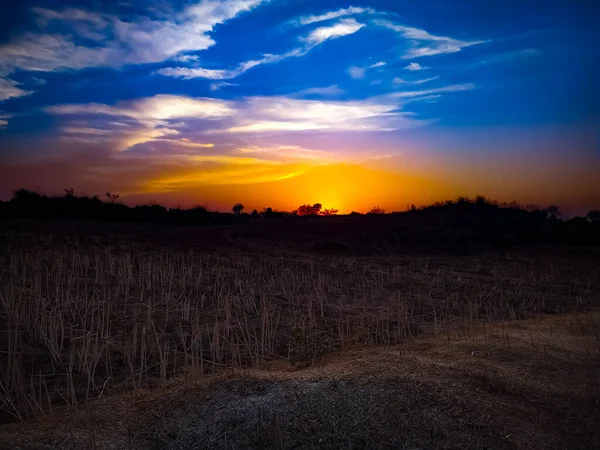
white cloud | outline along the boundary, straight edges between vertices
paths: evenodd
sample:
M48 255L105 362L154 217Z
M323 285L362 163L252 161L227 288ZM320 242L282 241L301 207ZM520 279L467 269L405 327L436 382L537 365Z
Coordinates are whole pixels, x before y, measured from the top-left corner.
M355 19L349 18L351 19L343 19L333 26L325 27L320 27L312 31L304 40L310 48L322 43L329 39L333 39L353 34L360 30L365 25L357 22Z
M70 126L63 128L64 134L80 136L84 135L97 137L102 134L116 139L115 148L122 151L130 148L135 145L171 136L181 134L179 130L173 129L180 124L171 124L168 120L188 118L211 120L233 115L235 112L226 101L202 98L193 98L170 95L157 95L153 97L120 102L113 106L93 103L89 104L66 104L47 107L46 111L52 114L68 116L93 115L116 117L126 117L132 119L134 123L128 124L109 122L119 128L109 128L110 132L105 133L106 129L94 129L90 127Z
M204 98L194 98L172 95L156 95L156 96L130 101L119 102L114 106L94 103L86 104L66 104L47 107L45 110L53 114L66 115L77 115L81 114L119 116L128 117L151 124L157 121L179 118L190 117L209 119L219 118L231 115L233 111L227 102L220 100Z
M398 33L407 40L411 41L412 45L401 57L405 59L459 52L463 48L488 42L487 40L465 41L460 40L449 37L433 35L422 29L400 25L394 23L386 20L375 20L375 24L392 30Z
M475 89L473 84L458 84L418 91L400 91L362 100L345 101L305 99L296 97L303 95L334 95L340 92L339 87L312 88L287 96L262 97L257 96L228 101L206 98L193 98L171 95L162 95L125 101L112 105L94 103L57 105L46 108L49 113L65 116L67 122L63 134L114 141L116 150L124 150L146 142L162 141L177 142L182 146L200 148L206 145L195 145L190 137L224 134L277 134L281 132L324 131L331 132L389 131L427 125L431 120L420 119L415 113L402 110L402 104L417 98L431 98L435 95ZM80 121L83 114L85 122L73 122L74 118ZM108 115L109 120L101 119Z
M361 79L365 77L366 69L366 68L359 67L355 66L353 66L348 69L349 74L352 78L357 79Z
M386 95L386 97L393 98L406 98L423 96L427 96L433 94L467 91L470 90L475 89L475 85L471 83L466 83L464 84L458 84L418 91L408 91L394 92Z
M243 133L314 130L341 131L360 131L389 130L419 126L426 122L411 118L405 113L400 111L397 102L384 99L375 100L347 101L304 100L285 97L250 97L238 105L238 113L236 117L236 125L225 130L231 133Z
M215 80L226 80L235 78L252 68L264 64L275 63L291 57L298 57L306 55L311 49L328 40L349 35L354 33L364 26L353 19L345 19L332 26L318 28L312 31L307 37L303 38L306 46L293 49L283 54L265 54L259 59L246 61L241 63L234 69L209 69L198 67L186 67L164 68L157 71L161 75L184 79L203 78Z
M349 75L353 78L357 79L361 79L365 77L366 73L367 70L375 68L379 68L385 66L386 64L387 63L381 61L376 63L375 63L365 67L351 66L348 70Z
M0 112L0 129L5 128L8 126L8 119L12 118L14 116L11 114L4 114Z
M43 85L47 84L46 80L45 80L41 78L33 77L32 76L30 80L34 83L39 86L43 86Z
M351 15L366 14L373 14L377 12L374 9L370 8L352 7L340 9L336 11L332 11L321 15L317 15L305 16L299 18L297 22L301 25L305 25Z
M56 71L70 69L81 69L87 67L120 67L126 64L138 64L164 61L184 52L205 50L216 43L210 35L216 25L221 24L235 17L241 13L252 9L267 0L202 0L167 19L159 20L148 17L134 17L128 22L114 16L75 9L56 11L40 8L33 9L33 13L37 15L39 24L43 26L52 21L60 21L66 30L64 34L50 33L41 34L27 33L12 41L0 46L0 69L9 72L16 69L36 71ZM95 41L93 46L86 46L78 44L81 38Z
M0 101L6 100L10 98L26 96L32 93L31 91L26 91L18 87L20 83L18 83L13 80L5 78L0 78Z
M417 85L433 81L440 78L439 76L434 76L436 77L430 77L430 78L408 81L401 78L397 77L393 79L393 83L398 84L406 84Z
M227 82L217 82L215 83L211 83L210 88L211 91L216 91L222 88L222 87L233 86L239 86L239 84Z
M329 164L336 161L342 161L338 154L321 150L308 149L297 145L275 145L267 147L253 146L242 147L237 149L238 153L256 155L257 158L265 157L270 159L287 163L296 162L311 162L315 164Z
M178 145L186 147L195 148L213 148L215 144L209 143L202 143L194 142L187 138L182 138L178 141L169 141L172 142L177 142Z
M250 60L239 64L237 68L229 70L220 69L190 68L181 67L171 68L164 68L157 71L162 75L176 78L187 79L202 78L214 80L223 80L232 79L244 73L248 70L262 64L276 62L291 56L297 56L296 52L292 51L282 55L265 54L261 59L255 60Z
M238 71L234 71L199 68L188 68L179 67L175 68L165 68L158 70L158 73L162 75L177 78L187 79L200 78L204 78L214 80L231 79L238 75Z
M407 65L407 66L403 68L410 71L415 71L426 70L429 68L427 67L421 66L420 64L413 62Z
M294 94L297 96L311 95L328 96L336 96L344 93L344 90L338 87L338 85L333 85L325 87L310 88L304 89Z
M199 56L197 55L183 55L175 57L175 60L181 62L188 62L197 61L199 60Z
M518 59L525 59L535 57L541 54L539 50L529 48L521 50L512 51L490 56L487 58L482 60L467 64L466 67L469 68L473 68L478 67L483 65L494 64L507 61Z

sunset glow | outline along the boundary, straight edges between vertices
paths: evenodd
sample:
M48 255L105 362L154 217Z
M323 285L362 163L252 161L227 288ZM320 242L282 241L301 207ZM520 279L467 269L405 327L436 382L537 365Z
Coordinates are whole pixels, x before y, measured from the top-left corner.
M25 2L3 11L0 41L0 199L7 200L18 187L56 195L66 188L90 195L117 192L126 204L156 202L170 206L208 205L211 209L228 210L239 201L249 209L269 207L290 211L302 204L318 202L343 213L366 211L377 205L389 211L405 209L407 205L481 194L503 201L543 204L558 203L567 212L582 213L600 205L600 162L598 68L592 36L592 20L584 1L568 9L565 3L513 2L486 4L477 13L462 3L436 1L421 5L414 2L359 1L355 3L263 0L207 0L190 2L164 2L150 9L145 3Z

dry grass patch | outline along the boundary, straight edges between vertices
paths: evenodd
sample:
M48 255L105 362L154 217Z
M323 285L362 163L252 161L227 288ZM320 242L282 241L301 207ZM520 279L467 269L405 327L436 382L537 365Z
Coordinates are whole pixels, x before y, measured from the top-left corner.
M4 426L4 440L21 449L44 448L163 448L167 449L198 448L528 448L596 448L600 445L600 342L597 337L600 321L599 313L590 312L586 314L552 316L544 319L486 325L486 333L474 332L469 339L456 338L456 330L392 347L357 348L329 357L304 370L290 371L290 365L280 370L236 370L193 381L191 376L170 379L161 389L136 392L91 403L86 410L46 417L33 422ZM584 325L585 333L577 334L570 332L575 324Z

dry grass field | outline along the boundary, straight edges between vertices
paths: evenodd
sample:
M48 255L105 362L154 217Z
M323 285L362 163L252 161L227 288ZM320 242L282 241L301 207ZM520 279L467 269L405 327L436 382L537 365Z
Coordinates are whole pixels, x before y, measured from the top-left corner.
M597 448L600 444L600 316L600 260L598 250L569 248L506 249L458 254L418 252L381 254L311 251L282 237L258 239L251 230L221 228L212 235L210 227L199 232L139 229L129 234L69 225L69 230L37 225L3 228L0 282L0 412L2 445L19 448Z

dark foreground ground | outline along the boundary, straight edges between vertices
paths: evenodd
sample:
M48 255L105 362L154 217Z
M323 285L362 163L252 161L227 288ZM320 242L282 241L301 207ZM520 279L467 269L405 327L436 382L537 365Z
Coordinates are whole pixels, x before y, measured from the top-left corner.
M31 422L5 426L0 432L0 443L6 448L33 449L115 449L138 448L158 449L333 448L355 449L364 448L450 449L467 448L553 448L592 449L600 447L600 357L599 352L600 314L589 312L481 327L461 337L456 331L422 339L408 345L363 349L359 348L326 358L306 369L292 370L283 362L259 370L226 371L215 377L180 377L170 380L163 388L98 400L76 412L55 414Z
M18 220L0 222L0 448L35 449L89 449L404 448L408 449L509 448L600 448L600 252L595 246L517 245L510 239L498 242L427 222L422 226L394 223L390 217L329 219L257 221L237 226L195 227Z

